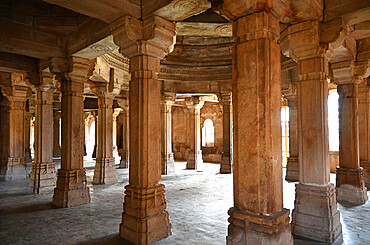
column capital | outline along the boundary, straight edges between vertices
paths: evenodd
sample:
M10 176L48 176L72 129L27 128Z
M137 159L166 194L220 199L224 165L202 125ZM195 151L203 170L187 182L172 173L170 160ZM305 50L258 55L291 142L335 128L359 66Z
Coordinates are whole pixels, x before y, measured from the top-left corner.
M39 80L38 82L34 81L30 82L29 80L28 84L29 84L31 89L35 92L39 91L44 92L51 92L53 93L57 91L57 89L54 83L54 75L48 72L40 72L39 77L38 75Z
M335 63L332 63L330 67L331 67L332 70L333 82L337 85L349 84L354 83L359 84L363 82L370 74L370 61L366 59L366 61L357 62L351 61L347 61Z
M119 107L123 109L124 110L128 111L129 109L129 99L125 98L123 99L117 100Z
M241 17L258 12L263 11L272 13L280 19L282 19L291 12L290 5L290 1L288 0L228 0L223 0L225 1L211 1L213 9L215 9L221 12L227 16L231 20L235 20ZM223 2L220 5L219 2Z
M189 109L201 109L203 107L204 103L204 101L200 100L201 99L197 96L192 96L194 97L188 97L185 99L186 105Z
M164 102L171 102L173 103L176 99L176 93L168 93L166 92L162 94L162 96L161 101Z
M113 35L114 41L121 48L120 51L123 55L129 58L142 55L152 56L156 58L163 59L166 55L172 51L175 43L176 32L175 31L175 23L169 21L159 16L152 16L144 20L140 20L128 15L124 15L111 23L110 27Z
M92 64L90 60L78 57L72 57L68 58L53 58L50 60L49 69L52 74L56 75L58 81L62 83L68 81L83 83L87 82L88 75L92 73L92 68L93 70Z
M230 92L228 93L221 93L219 96L219 103L224 106L228 106L232 105L232 93Z
M1 90L3 94L10 102L13 101L25 102L32 94L32 92L30 88L26 85L24 78L24 74L20 73L11 73L10 80L10 86L3 86Z
M346 28L342 25L342 21L340 19L321 24L319 20L311 20L292 25L285 29L281 34L280 43L281 51L285 56L293 58L296 62L302 60L324 57L330 60L334 52L334 49L342 45L346 38Z

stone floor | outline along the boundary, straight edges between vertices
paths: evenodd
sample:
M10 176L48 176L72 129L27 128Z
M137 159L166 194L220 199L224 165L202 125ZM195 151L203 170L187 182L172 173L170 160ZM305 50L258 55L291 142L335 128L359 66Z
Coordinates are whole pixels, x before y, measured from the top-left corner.
M17 182L0 182L0 244L118 244L123 241L118 237L118 230L121 219L124 186L128 184L128 169L117 169L119 178L118 183L107 185L90 185L91 203L85 205L64 209L56 209L51 206L52 191L37 195L32 195L26 180ZM227 231L227 211L233 204L232 175L224 175L218 174L219 164L202 164L197 171L191 170L184 170L186 164L182 162L176 162L176 174L162 177L162 181L166 186L166 194L169 214L172 227L172 236L156 243L158 245L196 245L211 245L224 244ZM339 205L343 230L343 235L334 244L370 244L370 202L364 205L355 207ZM294 183L284 182L284 204L286 208L292 209L294 204ZM94 162L86 161L88 180L92 182ZM319 243L295 239L295 244L321 244ZM334 174L331 181L335 180ZM57 163L57 167L61 165Z

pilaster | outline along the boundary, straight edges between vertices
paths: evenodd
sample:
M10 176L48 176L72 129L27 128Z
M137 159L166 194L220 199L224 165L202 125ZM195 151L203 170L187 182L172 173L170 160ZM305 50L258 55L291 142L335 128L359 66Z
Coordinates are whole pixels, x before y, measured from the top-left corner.
M31 91L27 85L26 86L24 75L19 73L12 73L10 78L11 80L11 85L2 88L3 95L6 96L10 103L10 133L9 152L9 156L7 160L7 165L5 177L6 180L13 180L29 178L28 177L26 169L25 152L25 103L27 99L31 94Z
M7 162L9 155L10 150L9 146L10 138L10 105L8 100L0 93L0 136L1 134L0 141L0 180L4 180L6 175L7 166Z
M322 42L321 29L321 25L319 21L306 21L298 24L292 25L282 32L280 45L284 54L293 58L297 63L298 82L297 83L298 105L298 124L299 156L299 184L296 184L296 192L295 207L292 214L292 230L295 235L324 242L334 242L342 231L336 202L335 189L333 185L329 184L330 170L328 138L328 114L327 110L328 88L327 78L329 65L328 62L332 54L329 41L329 32L326 38L326 42ZM335 41L336 36L332 41Z
M67 60L63 59L56 59L51 61L50 68L51 72L57 75L57 79L61 82L62 102L62 110L61 114L62 122L62 144L61 149L62 153L61 160L61 169L58 170L58 175L56 187L54 190L53 204L58 207L69 207L84 204L90 202L90 197L89 188L87 187L86 172L83 166L83 111L84 107L83 98L84 84L87 80L89 64L88 60L76 57L72 57Z
M25 159L26 163L31 162L32 160L31 154L30 141L30 131L32 114L30 113L26 110L25 117Z
M343 201L353 203L359 205L366 203L368 199L367 191L363 177L363 171L360 167L359 148L358 91L358 84L362 82L362 75L367 76L368 62L355 62L347 61L345 62L331 64L334 79L338 86L339 100L339 134L340 138L339 153L339 167L337 167L336 189L337 195L337 199L339 202Z
M223 174L227 174L232 173L233 154L232 153L232 94L230 93L222 93L220 96L219 101L222 106L223 110L223 150L221 160L220 173Z
M200 109L204 106L204 101L200 100L200 98L195 96L196 97L192 97L186 98L186 105L189 110L189 124L190 126L189 131L190 135L189 136L190 146L189 151L186 168L189 169L197 169L198 165L203 163L201 145L201 140Z
M172 105L177 95L173 94L166 93L162 95L161 104L161 169L162 169L161 173L165 175L171 174L175 172L174 161L174 155L172 151L172 115L171 111Z
M360 164L363 169L364 173L364 179L366 187L370 189L370 78L366 78L363 83L359 85L359 108L358 112L359 116L359 144Z
M130 156L129 185L125 187L124 210L120 227L120 236L134 244L150 244L171 235L171 226L169 222L169 215L166 209L166 202L164 192L164 185L160 185L161 173L160 134L160 91L160 84L157 76L160 70L160 60L173 49L175 34L175 24L157 16L153 16L142 21L129 16L123 16L111 24L114 41L120 48L121 53L130 59L130 69L131 77L129 93L130 103L129 107L130 119Z

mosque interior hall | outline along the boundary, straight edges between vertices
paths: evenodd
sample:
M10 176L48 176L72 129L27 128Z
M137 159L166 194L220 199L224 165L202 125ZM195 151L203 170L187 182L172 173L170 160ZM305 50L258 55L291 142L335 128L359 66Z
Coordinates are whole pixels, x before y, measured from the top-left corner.
M0 0L0 244L64 244L207 245L313 245L322 244L345 245L370 243L370 151L370 0L78 0Z

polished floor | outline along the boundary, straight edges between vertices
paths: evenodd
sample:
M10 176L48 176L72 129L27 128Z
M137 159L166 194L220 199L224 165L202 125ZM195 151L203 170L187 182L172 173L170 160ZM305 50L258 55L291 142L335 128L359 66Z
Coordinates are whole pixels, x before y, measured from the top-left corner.
M26 180L15 182L0 182L0 244L118 244L122 242L118 235L118 231L121 220L124 186L128 184L128 169L117 169L119 177L118 183L107 185L90 185L91 203L66 209L57 209L52 207L51 202L53 191L33 196ZM184 170L186 164L182 162L176 162L176 174L162 177L162 181L166 186L167 209L170 214L170 221L172 225L172 236L156 243L162 245L213 245L224 244L227 231L227 211L233 204L232 174L224 175L218 174L219 164L202 164L198 170ZM338 205L341 212L341 220L343 227L343 234L334 244L370 244L370 201L366 205L358 206ZM294 183L284 182L284 206L292 210L294 203ZM89 183L92 181L94 161L85 161ZM321 244L319 243L295 239L295 244ZM333 182L336 175L331 175Z

